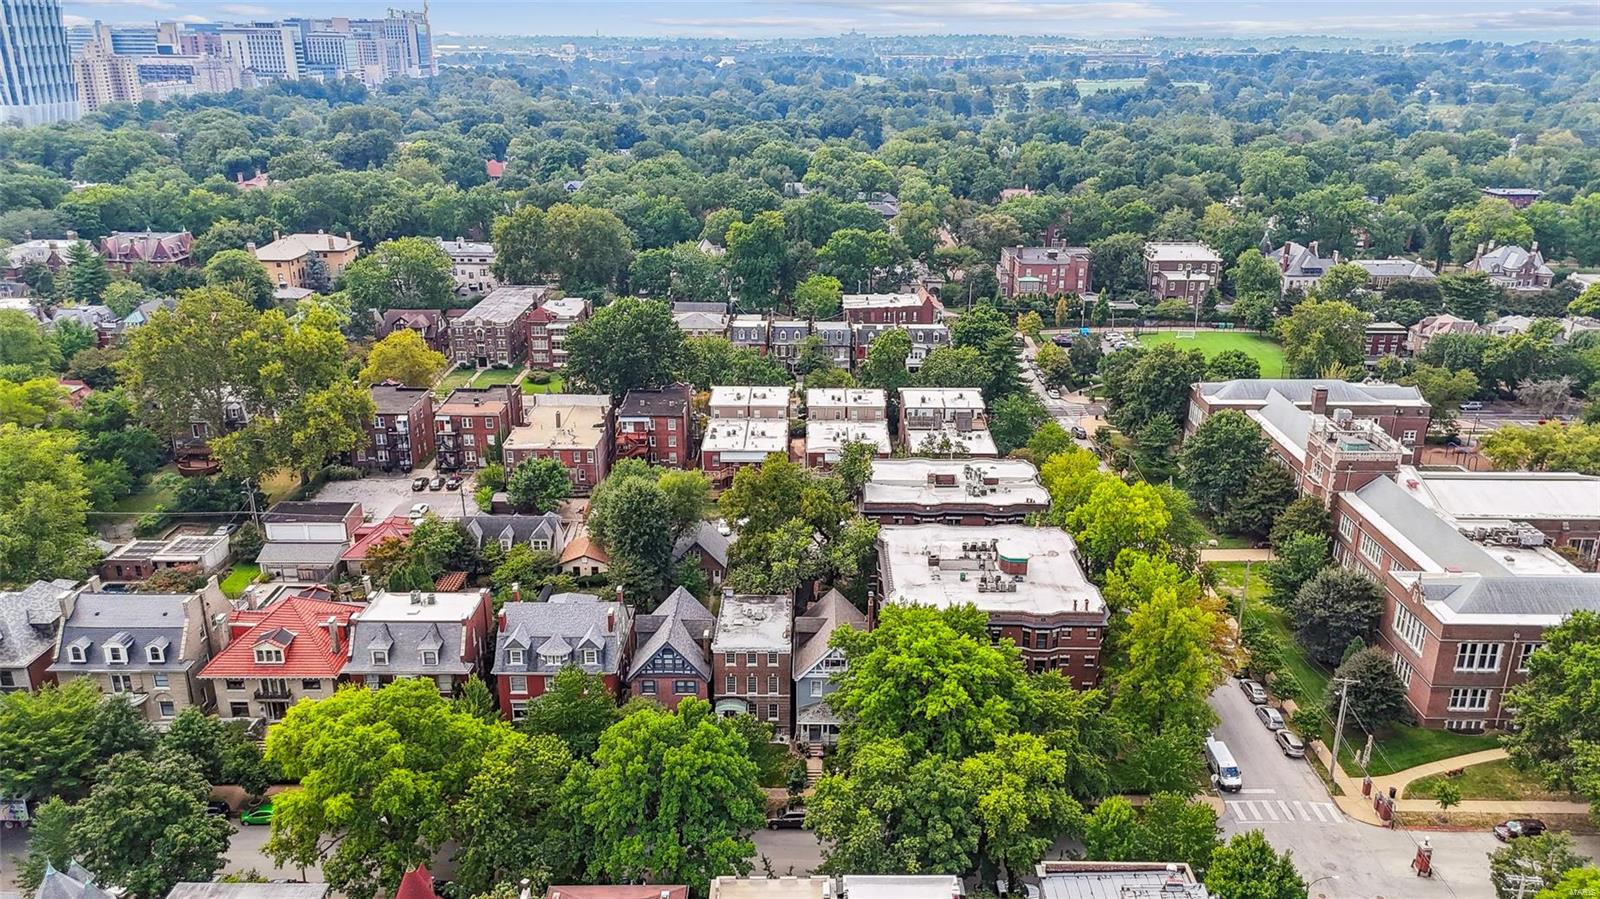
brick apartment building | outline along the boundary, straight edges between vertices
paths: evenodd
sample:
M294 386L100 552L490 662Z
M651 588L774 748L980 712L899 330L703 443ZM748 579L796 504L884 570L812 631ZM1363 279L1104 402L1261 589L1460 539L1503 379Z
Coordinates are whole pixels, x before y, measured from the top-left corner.
M1391 321L1369 323L1364 330L1363 350L1366 361L1371 362L1388 355L1399 356L1404 355L1409 330L1402 324Z
M431 390L427 388L412 388L386 382L369 388L377 410L374 417L368 424L368 444L354 451L356 464L364 468L406 472L427 464L434 454L434 410Z
M971 460L931 459L893 459L874 461L871 478L863 488L861 514L884 525L927 524L941 523L976 527L1023 522L1027 516L1049 508L1049 494L1040 484L1037 470L1030 462L1014 459Z
M692 387L680 384L661 388L632 390L625 395L616 415L616 458L641 458L652 464L685 469L692 467L697 454L692 427Z
M1432 409L1415 387L1374 383L1357 383L1320 379L1238 379L1218 382L1198 382L1192 386L1189 410L1185 425L1186 436L1215 411L1230 409L1245 412L1261 409L1275 392L1296 407L1318 414L1330 415L1337 410L1348 410L1354 419L1371 421L1409 449L1419 444L1426 434Z
M452 313L461 314L468 310L404 309L392 309L384 312L378 323L378 335L380 339L400 330L408 329L417 333L429 348L448 354L450 348L449 319Z
M506 602L499 614L493 668L501 714L507 721L521 720L529 702L545 693L561 669L571 666L601 677L610 692L618 694L632 622L629 608L626 603L602 601L594 595L578 593L557 593L536 602Z
M855 324L871 323L884 324L933 324L943 320L944 306L932 292L919 285L914 292L878 294L845 294L842 299L843 316L845 321Z
M1144 249L1145 271L1149 292L1159 300L1178 298L1188 300L1193 306L1202 303L1211 289L1221 282L1222 257L1206 245L1196 242L1148 242Z
M788 735L792 727L792 642L794 607L792 597L785 595L738 595L725 590L711 648L714 672L712 685L715 692L715 712L721 716L750 714L773 725L777 734Z
M157 269L172 266L190 267L194 264L191 253L193 238L191 232L130 232L116 231L101 240L98 250L109 268L126 274L139 265L147 265Z
M1068 293L1084 294L1090 292L1091 255L1087 247L1030 247L1017 246L1003 248L995 269L1001 297L1008 299L1021 295L1034 294L1052 295Z
M902 388L900 392L899 437L904 449L913 454L995 457L998 453L988 427L985 403L979 390L972 388Z
M592 311L588 300L575 297L565 297L546 301L528 316L529 333L528 362L530 368L548 370L563 369L567 365L566 336L572 326L587 319Z
M457 388L434 410L432 418L433 440L438 456L438 468L447 471L476 469L491 460L494 447L502 446L514 427L520 424L523 413L523 394L514 384L481 388Z
M529 317L551 289L543 286L503 286L495 289L463 314L449 321L450 345L449 358L458 365L477 368L496 367L521 367L528 359Z
M524 409L523 425L512 430L504 442L503 461L508 475L519 465L534 459L550 458L560 462L567 470L574 494L585 495L609 473L613 446L613 423L609 397L597 395L547 394L533 396L534 404Z

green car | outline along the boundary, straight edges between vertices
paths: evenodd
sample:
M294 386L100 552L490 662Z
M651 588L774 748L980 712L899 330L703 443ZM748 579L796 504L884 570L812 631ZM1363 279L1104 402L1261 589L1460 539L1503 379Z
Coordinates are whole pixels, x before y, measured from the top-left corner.
M266 825L271 823L274 817L275 810L272 802L266 802L241 814L240 823L247 825Z

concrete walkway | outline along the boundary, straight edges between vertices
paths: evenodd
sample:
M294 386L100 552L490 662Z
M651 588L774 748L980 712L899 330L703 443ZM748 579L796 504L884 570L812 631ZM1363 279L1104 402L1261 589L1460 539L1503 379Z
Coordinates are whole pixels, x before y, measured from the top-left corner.
M1403 799L1405 787L1418 779L1505 758L1507 754L1504 749L1492 749L1436 761L1373 779L1372 795L1385 794L1392 785L1401 797L1395 804L1396 811L1432 813L1444 824L1455 814L1507 817L1549 815L1589 815L1590 807L1587 803L1537 800L1465 800L1442 814L1435 799ZM1362 823L1382 827L1387 826L1378 816L1371 799L1362 796L1362 779L1349 775L1332 763L1330 750L1319 741L1311 741L1311 747L1326 768L1331 772L1343 795L1333 797L1335 804L1349 817Z
M1442 774L1471 766L1500 760L1507 757L1508 753L1502 747L1445 759L1417 766L1387 775L1374 778L1374 788L1386 791L1391 787L1396 788L1398 795L1404 798L1406 789L1411 783L1422 778Z
M1202 548L1199 557L1201 562L1261 562L1272 561L1275 557L1270 548L1236 548L1232 549L1216 548Z

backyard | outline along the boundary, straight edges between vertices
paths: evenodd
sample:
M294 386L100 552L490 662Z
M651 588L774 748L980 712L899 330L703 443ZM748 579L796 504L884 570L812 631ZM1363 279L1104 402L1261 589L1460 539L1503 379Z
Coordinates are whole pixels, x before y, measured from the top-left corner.
M117 501L113 507L114 512L138 515L154 511L158 505L168 504L175 498L178 488L182 483L175 464L168 464L152 473L149 480L142 489Z
M470 386L478 388L506 385L514 382L523 374L522 369L502 368L487 368L480 371L472 380Z
M220 583L220 587L226 596L232 598L238 597L260 575L260 567L254 563L235 563L226 577Z
M1260 364L1262 376L1270 378L1283 376L1285 369L1285 358L1281 345L1270 339L1254 333L1231 331L1215 331L1202 329L1194 333L1194 338L1178 337L1178 331L1168 330L1144 333L1139 336L1140 342L1148 346L1176 341L1183 349L1200 349L1209 358L1227 350L1240 350L1255 359Z
M476 372L469 368L456 368L447 373L435 386L434 392L435 396L442 399L452 391L467 384Z
M523 380L521 384L521 389L524 394L557 393L564 393L564 380L558 375L552 374L546 383L541 384L537 383L530 377Z

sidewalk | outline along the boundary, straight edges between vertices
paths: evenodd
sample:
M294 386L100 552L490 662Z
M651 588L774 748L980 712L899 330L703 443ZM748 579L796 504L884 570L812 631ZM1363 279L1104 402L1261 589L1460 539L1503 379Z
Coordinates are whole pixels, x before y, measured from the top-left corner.
M1589 815L1590 807L1587 803L1531 800L1465 800L1441 815L1437 801L1430 799L1403 799L1405 786L1421 778L1504 758L1507 753L1502 749L1493 749L1437 761L1373 779L1372 795L1385 794L1392 785L1401 797L1395 804L1396 811L1433 813L1446 822L1452 814L1492 815L1498 817L1550 815ZM1349 817L1362 823L1382 827L1387 826L1379 818L1370 798L1362 797L1362 780L1349 775L1333 764L1330 750L1318 740L1309 743L1318 758L1332 774L1343 795L1333 797L1334 802Z
M1270 548L1242 548L1234 549L1212 548L1202 548L1199 555L1200 562L1261 562L1272 561L1275 557Z

